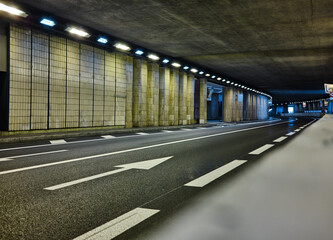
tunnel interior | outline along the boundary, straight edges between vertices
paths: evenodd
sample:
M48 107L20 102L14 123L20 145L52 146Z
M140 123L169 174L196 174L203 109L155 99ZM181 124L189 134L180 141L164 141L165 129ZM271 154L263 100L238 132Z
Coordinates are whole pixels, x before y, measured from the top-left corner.
M207 85L207 120L223 120L223 86L208 82Z

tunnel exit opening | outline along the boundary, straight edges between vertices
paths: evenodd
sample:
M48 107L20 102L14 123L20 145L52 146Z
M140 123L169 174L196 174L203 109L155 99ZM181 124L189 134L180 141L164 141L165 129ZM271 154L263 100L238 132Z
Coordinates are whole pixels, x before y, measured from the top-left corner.
M222 86L213 83L207 82L207 120L213 120L218 121L216 120L222 121L223 117L223 90Z

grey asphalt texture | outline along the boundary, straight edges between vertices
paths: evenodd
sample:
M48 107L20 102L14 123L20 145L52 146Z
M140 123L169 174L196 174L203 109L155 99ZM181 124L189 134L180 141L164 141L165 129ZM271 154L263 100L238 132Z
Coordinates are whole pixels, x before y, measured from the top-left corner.
M176 129L169 133L157 131L148 131L149 135L138 135L131 133L114 134L115 138L106 140L99 137L66 139L67 144L52 145L47 142L10 144L0 144L0 158L35 153L60 150L64 149L69 151L53 154L25 157L13 159L9 161L0 161L0 172L8 170L55 162L82 157L141 147L206 136L207 138L181 142L118 154L40 168L19 172L0 175L0 239L72 239L85 233L117 217L138 207L160 209L159 213L120 235L115 239L144 239L144 235L196 197L214 189L214 186L227 183L228 179L236 177L250 165L255 165L266 152L258 156L250 156L248 153L266 144L271 143L276 139L313 120L311 119L298 119L292 123L285 120L273 122L247 124L223 127L217 126L187 131ZM48 191L43 188L85 177L117 169L113 166L158 158L172 156L174 157L149 170L132 169L121 173L97 179L54 191ZM188 188L183 185L236 159L250 160L245 164L203 188ZM281 143L276 143L274 147L268 151L273 151L300 132ZM226 133L222 135L209 137L208 135ZM30 148L35 145L40 146Z

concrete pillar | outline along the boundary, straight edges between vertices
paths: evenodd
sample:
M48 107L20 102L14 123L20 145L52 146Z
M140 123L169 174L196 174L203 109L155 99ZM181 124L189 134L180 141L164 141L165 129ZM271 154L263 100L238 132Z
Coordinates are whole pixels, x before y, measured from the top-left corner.
M148 67L147 88L147 125L150 126L158 126L159 124L159 67L157 63L148 63Z
M179 84L179 71L176 69L171 69L170 74L170 79L169 106L169 125L178 125L178 100L179 92L178 94Z
M147 74L148 76L147 62L141 59L134 59L133 74L133 126L136 127L143 127L147 126Z
M178 105L179 109L178 114L178 125L185 125L187 124L186 115L186 102L187 84L187 74L183 72L180 72L179 81L179 98Z
M199 119L199 123L202 124L206 123L207 121L207 81L205 78L201 78L200 81L200 102Z
M126 58L126 66L125 64L126 72L126 101L125 120L125 127L128 128L132 128L133 126L133 80L133 58L128 56Z
M194 114L194 90L195 82L194 75L190 74L187 79L187 90L186 103L186 107L187 123L189 124L193 124L195 123Z
M169 93L170 73L170 69L164 67L160 67L159 70L159 125L162 126L167 126L169 123Z
M228 87L226 87L224 93L224 122L242 121L243 119L243 92L240 90L234 88Z

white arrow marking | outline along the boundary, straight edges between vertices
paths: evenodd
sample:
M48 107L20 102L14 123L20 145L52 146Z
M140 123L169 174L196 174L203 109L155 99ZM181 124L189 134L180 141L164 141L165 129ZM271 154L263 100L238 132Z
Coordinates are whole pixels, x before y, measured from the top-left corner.
M162 163L167 160L172 158L174 156L170 156L168 157L160 158L156 159L138 162L127 164L114 166L122 169L119 169L103 173L83 178L64 183L62 184L56 185L49 187L43 189L48 190L55 190L63 188L81 183L111 175L132 169L137 169L148 170Z

